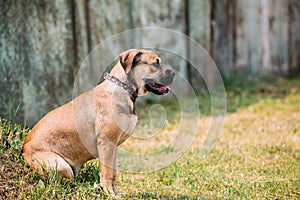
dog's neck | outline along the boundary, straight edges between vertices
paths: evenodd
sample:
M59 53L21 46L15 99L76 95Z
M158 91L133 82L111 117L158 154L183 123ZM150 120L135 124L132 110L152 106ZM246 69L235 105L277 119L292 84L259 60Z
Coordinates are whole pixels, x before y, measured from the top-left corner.
M109 81L113 83L121 88L125 90L129 93L130 96L133 101L134 103L137 97L137 89L136 89L130 85L125 83L121 81L117 78L113 76L112 77L109 73L105 73L104 75L104 79Z
M143 96L147 94L147 92L144 88L139 85L141 84L140 82L136 82L135 78L134 80L131 70L127 75L119 61L112 69L110 73L110 76L112 76L116 78L123 83L127 85L129 85L135 90L133 91L137 91L137 96Z
M133 80L130 75L127 75L123 69L120 69L121 65L119 63L111 70L110 74L106 73L105 72L104 79L108 80L121 88L125 90L129 93L131 99L135 104L135 101L138 96L138 87L137 85Z

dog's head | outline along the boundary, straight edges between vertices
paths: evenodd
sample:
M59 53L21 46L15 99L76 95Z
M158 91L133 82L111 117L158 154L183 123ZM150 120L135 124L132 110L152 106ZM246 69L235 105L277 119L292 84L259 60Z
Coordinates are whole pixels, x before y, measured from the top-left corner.
M120 63L124 70L127 76L130 83L135 85L138 89L138 96L145 95L148 91L158 95L163 95L168 93L170 89L168 85L172 84L175 74L172 70L168 69L163 65L161 60L156 54L151 51L147 50L136 49L132 49L124 52L120 55Z

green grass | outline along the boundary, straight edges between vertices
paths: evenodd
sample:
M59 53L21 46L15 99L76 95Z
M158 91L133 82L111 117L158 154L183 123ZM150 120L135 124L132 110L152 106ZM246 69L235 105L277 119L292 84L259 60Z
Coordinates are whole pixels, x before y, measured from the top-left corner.
M243 82L239 80L227 82L227 106L228 112L222 133L214 148L206 158L200 160L201 150L202 134L208 129L210 121L210 102L209 97L205 95L199 96L200 110L203 115L199 118L202 124L192 145L183 156L163 169L145 173L132 174L123 172L119 172L117 176L117 186L122 195L121 199L300 199L300 78L288 80L282 78L272 82L252 81ZM78 176L72 180L60 179L53 173L43 176L37 174L25 164L20 152L23 141L29 130L20 125L12 124L8 121L2 119L0 123L1 134L0 139L0 199L104 199L109 197L104 195L99 186L98 165L95 161L88 162L81 170ZM178 106L176 102L168 99L161 102L168 115L168 122L163 130L162 140L168 141L169 132L174 131L178 126ZM144 143L140 144L134 140L130 140L123 147L144 150L149 147ZM147 109L152 105L143 105L145 109L138 109L143 125L148 118ZM5 138L11 142L11 148L4 143ZM148 141L151 145L162 141Z

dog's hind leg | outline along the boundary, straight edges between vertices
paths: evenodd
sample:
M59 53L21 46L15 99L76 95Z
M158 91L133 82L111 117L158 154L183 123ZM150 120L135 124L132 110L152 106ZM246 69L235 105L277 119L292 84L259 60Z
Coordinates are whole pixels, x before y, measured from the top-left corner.
M34 154L30 156L25 153L23 155L26 162L31 166L39 170L41 174L45 172L43 171L49 171L51 170L58 173L59 176L67 178L73 178L75 174L74 173L72 167L59 155L53 152L35 152Z

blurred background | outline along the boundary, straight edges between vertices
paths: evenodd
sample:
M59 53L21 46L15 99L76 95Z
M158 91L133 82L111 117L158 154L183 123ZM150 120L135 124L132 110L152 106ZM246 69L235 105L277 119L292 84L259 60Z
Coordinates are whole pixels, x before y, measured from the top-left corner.
M72 99L72 91L75 77L80 65L91 50L103 41L113 35L133 28L152 27L160 27L175 30L189 36L202 45L214 60L225 81L238 76L244 79L255 78L264 78L273 79L280 77L296 76L300 74L300 14L300 0L294 0L154 0L150 1L142 0L126 0L120 1L98 0L57 0L53 1L37 0L1 0L0 6L0 117L11 118L19 123L26 120L28 125L33 125L42 116L54 108ZM186 77L196 88L199 83L198 78L194 77L188 64L177 66L180 71L185 72ZM187 44L175 43L176 48L185 48L188 55L190 52ZM210 79L209 64L204 74L206 79Z

